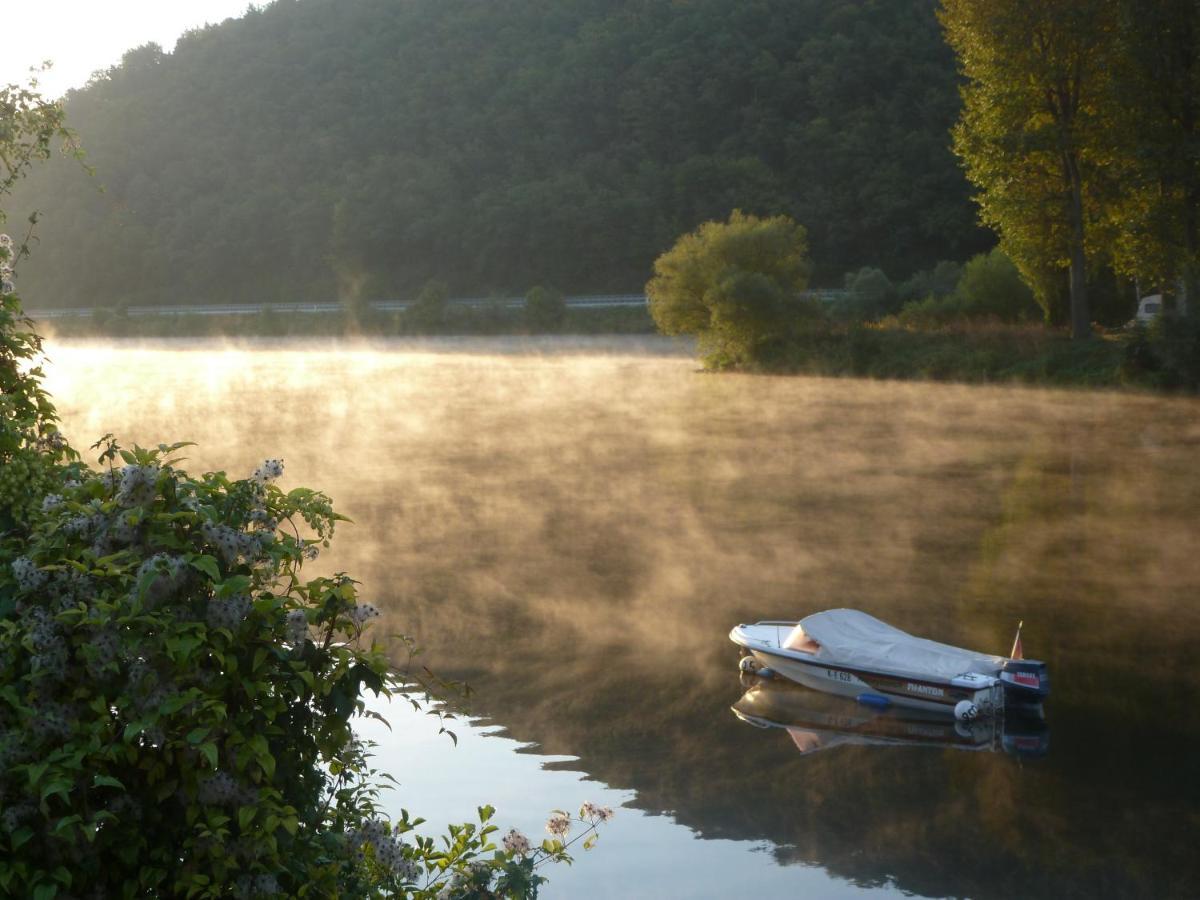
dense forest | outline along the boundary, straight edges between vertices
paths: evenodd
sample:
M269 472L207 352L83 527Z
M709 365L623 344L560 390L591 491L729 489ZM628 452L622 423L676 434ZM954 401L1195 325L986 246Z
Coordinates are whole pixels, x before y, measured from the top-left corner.
M32 175L9 206L14 218L39 209L41 249L18 270L29 306L406 297L430 278L443 279L455 295L518 292L543 282L573 293L642 289L654 259L682 233L738 208L757 214L785 213L808 227L816 284L840 285L843 273L869 263L900 279L941 259L964 259L993 242L976 224L968 186L951 152L949 132L959 108L954 60L936 21L934 0L278 0L239 19L185 34L171 53L145 45L65 99L68 123L78 134L94 176L66 158Z

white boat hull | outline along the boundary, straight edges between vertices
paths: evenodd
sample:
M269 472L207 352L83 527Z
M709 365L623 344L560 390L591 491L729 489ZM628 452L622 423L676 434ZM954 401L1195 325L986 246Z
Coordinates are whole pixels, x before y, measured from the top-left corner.
M796 622L764 622L753 625L739 625L731 631L730 638L745 649L760 666L807 687L833 694L888 703L910 708L953 715L955 706L965 699L985 715L997 712L1003 707L1004 691L997 678L974 673L964 673L953 678L936 677L914 672L872 671L817 658L815 654L788 649L782 645Z

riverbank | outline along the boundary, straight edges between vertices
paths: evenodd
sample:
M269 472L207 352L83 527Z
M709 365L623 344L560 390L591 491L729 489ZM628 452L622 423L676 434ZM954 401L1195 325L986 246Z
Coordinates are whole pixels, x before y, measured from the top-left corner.
M64 338L257 337L399 337L423 335L519 335L552 333L582 335L613 334L655 334L655 326L646 307L566 307L561 321L554 329L532 326L522 308L500 306L472 307L449 304L438 322L415 324L403 311L391 312L368 310L357 314L349 311L289 313L268 311L250 314L225 314L131 315L125 310L101 310L89 317L67 317L39 320L36 310L27 311L43 334Z
M1167 336L1142 330L1102 332L1086 343L1073 342L1067 334L1036 324L964 323L924 329L904 327L892 319L879 323L832 324L766 345L746 370L759 373L971 383L1000 383L1104 389L1127 388L1155 391L1200 390L1200 342L1195 329ZM638 307L568 308L560 325L552 332L531 327L521 308L450 306L437 326L416 327L401 313L370 311L358 317L346 312L203 315L130 315L108 310L87 318L59 318L37 322L39 330L51 337L70 340L120 338L272 339L277 338L393 338L649 336L657 333L647 309ZM724 368L718 360L704 359L707 368Z
M887 322L879 324L857 324L811 331L766 347L751 368L768 373L976 383L1013 383L1062 387L1109 388L1130 387L1147 390L1196 390L1200 359L1195 352L1195 336L1150 337L1144 330L1104 333L1087 342L1072 341L1067 334L1036 325L970 324L918 331Z

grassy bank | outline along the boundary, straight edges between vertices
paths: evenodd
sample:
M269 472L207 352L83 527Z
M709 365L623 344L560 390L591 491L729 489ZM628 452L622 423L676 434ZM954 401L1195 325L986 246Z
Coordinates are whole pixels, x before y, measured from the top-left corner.
M460 335L515 335L548 332L530 326L522 309L497 307L474 308L449 305L440 322L415 324L403 312L387 313L372 311L356 316L347 312L282 314L274 312L231 315L129 315L119 310L102 310L92 317L47 319L38 323L41 331L60 337L268 337L409 336L423 334ZM550 333L575 334L647 334L656 332L648 311L642 307L567 308L563 322ZM37 321L37 310L28 312Z
M761 371L777 373L987 383L1010 383L1107 388L1128 386L1146 389L1196 389L1196 348L1172 346L1173 353L1163 353L1161 339L1154 339L1142 331L1105 333L1085 342L1073 342L1066 334L1035 325L1020 326L965 324L937 329L911 329L892 323L824 328L764 348L755 366Z

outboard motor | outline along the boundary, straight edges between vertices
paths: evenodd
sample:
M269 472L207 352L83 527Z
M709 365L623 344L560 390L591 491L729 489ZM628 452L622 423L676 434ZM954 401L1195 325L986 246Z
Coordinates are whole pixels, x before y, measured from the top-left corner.
M998 675L1004 687L1006 704L1023 705L1038 705L1048 696L1050 684L1046 663L1034 660L1007 660Z

